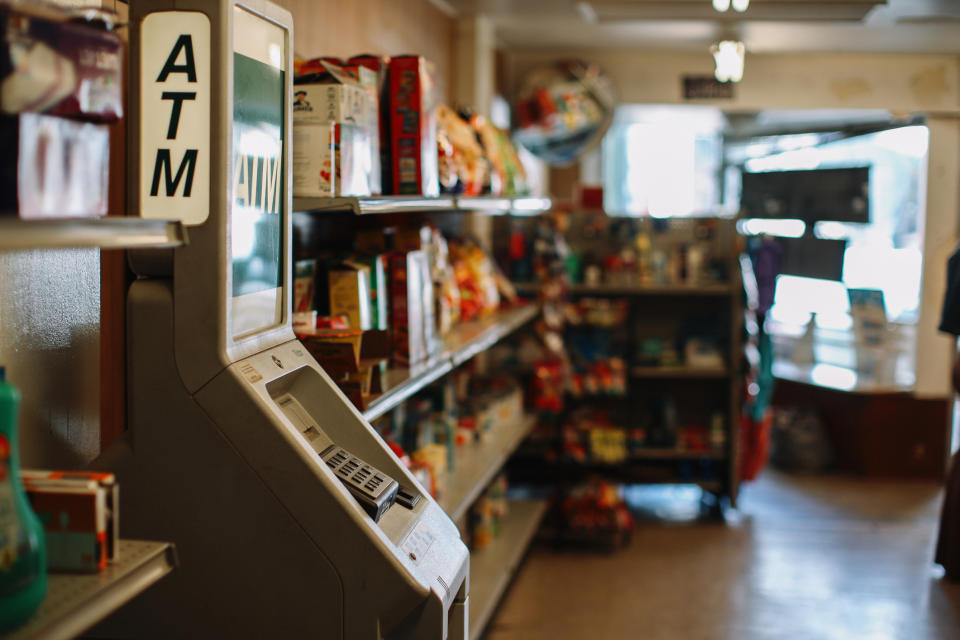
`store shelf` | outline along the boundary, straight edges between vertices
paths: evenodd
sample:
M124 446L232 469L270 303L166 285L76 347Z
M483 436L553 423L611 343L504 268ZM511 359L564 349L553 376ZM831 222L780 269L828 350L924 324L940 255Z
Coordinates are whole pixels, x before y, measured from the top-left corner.
M552 202L549 198L527 197L493 197L489 196L469 197L444 196L435 198L414 196L380 196L378 197L342 197L338 198L298 197L293 198L293 208L295 212L313 213L322 212L348 212L358 215L399 213L430 211L479 211L496 215L511 213L519 215L528 215L537 214L550 209Z
M47 596L34 616L25 624L3 638L7 640L45 639L50 640L74 638L103 619L166 575L177 566L175 549L171 543L127 540L120 540L119 561L110 564L106 570L96 574L72 574L50 573Z
M446 495L440 504L454 521L459 521L465 514L470 506L482 493L504 465L506 461L535 426L538 417L526 414L520 421L510 424L495 425L482 442L465 445L457 448L454 472L448 477Z
M185 230L179 222L148 220L132 217L76 218L27 220L11 217L0 217L0 250L20 250L62 248L95 248L108 249L171 248L183 245L186 240Z
M722 379L728 377L730 371L726 368L703 368L680 366L666 367L668 366L637 366L630 369L631 376L639 378L679 379L683 378L696 379Z
M363 413L368 422L374 420L477 354L487 349L535 317L540 309L535 305L525 305L517 308L502 310L485 318L459 325L452 330L445 339L439 353L426 362L407 369L390 369L386 377L386 390L371 401Z
M515 216L532 215L537 215L552 209L552 202L550 198L530 197L515 197L512 200L510 213Z
M470 580L469 634L471 638L480 638L521 561L532 539L547 508L546 500L514 500L509 503L508 512L501 525L500 535L485 549L471 553Z
M462 210L477 211L495 215L508 213L512 207L512 198L506 198L484 197L460 197L456 198L456 204L457 208Z
M389 369L386 374L385 385L385 391L371 400L363 414L368 421L373 421L392 409L425 387L448 373L453 369L453 365L449 358L441 357L434 357L427 361L414 366L408 369Z
M447 336L442 351L447 354L455 366L459 366L476 355L486 350L524 325L538 315L540 310L538 305L528 304L504 310L487 317L460 325Z
M591 285L577 284L569 286L569 292L574 295L619 296L726 296L731 294L732 290L730 283L718 283L699 285L630 285L608 284ZM540 287L539 282L513 283L519 293L527 294L536 293Z
M334 198L312 197L293 197L293 211L298 212L350 212L358 215L375 214L398 213L417 211L451 211L456 209L454 197L444 197L434 198L414 196L385 196L381 197L344 197Z

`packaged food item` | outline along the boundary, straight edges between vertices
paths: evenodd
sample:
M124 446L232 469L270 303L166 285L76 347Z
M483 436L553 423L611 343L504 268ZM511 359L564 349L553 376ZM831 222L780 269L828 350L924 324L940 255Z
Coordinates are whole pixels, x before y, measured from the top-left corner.
M369 142L363 129L355 125L339 123L325 124L303 124L294 126L293 165L293 187L295 196L319 197L362 196L370 195L369 173L371 152Z
M427 354L424 342L423 293L422 271L419 262L426 259L422 251L418 251L392 253L389 258L390 300L390 329L393 346L392 360L395 365L406 366L422 361Z
M123 92L122 83L122 41L120 36L103 28L110 25L75 22L71 13L57 10L51 6L23 3L2 3L0 8L0 110L10 115L29 112L107 122L113 122L122 117ZM101 11L100 16L110 16Z
M490 182L493 195L521 195L527 193L527 175L516 149L510 139L510 135L505 131L496 127L481 115L472 115L470 121L480 138L485 153L493 169Z
M302 312L315 311L315 291L316 285L315 280L317 268L317 259L303 259L294 262L294 275L293 308L294 312Z
M376 195L383 193L382 180L382 171L380 150L381 142L379 82L378 74L365 66L357 64L348 64L343 66L344 71L352 77L367 92L368 100L364 103L362 117L360 123L365 129L371 146L370 169L368 177L371 194Z
M23 218L66 217L98 217L106 214L108 203L109 129L107 125L80 122L57 117L27 113L0 117L0 148L8 151L0 161L0 212L13 212Z
M388 301L389 297L387 277L387 256L382 253L364 258L369 268L370 280L370 292L371 324L374 329L385 330L389 327L388 312Z
M346 315L352 328L366 330L374 328L372 320L369 266L351 260L347 260L331 268L328 273L330 309L330 315Z
M346 64L362 66L374 72L377 79L377 97L379 136L379 151L381 175L381 193L394 193L392 183L390 117L389 82L390 57L365 54L349 58Z
M84 471L42 470L24 469L21 475L28 492L38 488L75 487L88 487L92 482L103 492L106 518L104 543L106 547L107 559L111 562L119 560L119 486L113 473L97 471Z
M96 572L106 568L108 560L106 537L106 513L105 494L93 481L83 485L63 486L27 485L27 490L32 506L45 526L45 535L47 543L48 567L54 571Z
M437 108L438 132L438 146L440 155L442 191L449 193L458 193L468 196L480 195L485 185L489 180L489 165L474 129L452 109L442 103Z
M375 109L369 90L342 68L329 62L311 61L303 66L306 74L295 79L293 111L294 139L294 195L327 197L370 195L379 177L379 169L375 170L376 139L379 134L373 120Z
M391 114L391 144L392 192L398 195L421 195L429 197L439 196L436 107L435 88L429 63L421 56L399 56L391 59L389 73Z
M480 316L488 314L498 309L500 300L493 266L488 257L477 245L470 243L451 244L450 251L451 259L460 294L460 321L468 321Z

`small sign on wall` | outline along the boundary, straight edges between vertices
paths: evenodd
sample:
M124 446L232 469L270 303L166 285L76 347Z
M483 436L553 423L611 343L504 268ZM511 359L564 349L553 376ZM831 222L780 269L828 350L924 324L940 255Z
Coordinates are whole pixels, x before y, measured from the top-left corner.
M721 82L712 76L683 76L683 99L734 99L734 83L730 82Z
M145 218L179 220L188 225L199 225L207 219L210 201L210 77L211 29L209 19L205 14L193 11L165 11L148 14L141 24L140 85L141 110L140 183L140 216Z

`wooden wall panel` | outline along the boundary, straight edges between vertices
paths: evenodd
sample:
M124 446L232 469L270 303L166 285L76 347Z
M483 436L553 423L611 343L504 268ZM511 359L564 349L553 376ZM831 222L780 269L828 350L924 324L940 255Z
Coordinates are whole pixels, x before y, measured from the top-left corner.
M454 68L454 53L455 21L425 0L308 0L275 0L293 13L295 53L301 57L312 58L327 55L346 57L361 53L396 55L401 54L417 54L425 56L436 66L437 78L441 96L449 98Z

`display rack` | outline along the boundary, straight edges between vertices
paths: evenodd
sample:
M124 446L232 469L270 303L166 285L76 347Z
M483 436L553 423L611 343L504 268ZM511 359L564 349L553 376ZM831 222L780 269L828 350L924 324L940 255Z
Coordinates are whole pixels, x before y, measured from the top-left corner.
M547 502L543 500L510 500L508 507L508 513L502 521L500 533L486 549L471 552L471 580L469 622L469 638L480 638L484 629L496 610L498 604L525 554L529 544L536 532L547 508Z
M583 460L568 456L559 433L532 444L510 468L512 480L569 487L571 482L598 475L624 482L694 484L717 496L716 504L735 507L739 489L740 334L743 316L735 227L730 220L714 219L712 236L695 241L706 244L711 264L691 282L682 281L679 270L650 274L651 279L676 278L675 282L651 284L641 282L638 274L629 270L605 272L606 281L598 284L574 284L563 287L564 297L555 305L590 298L616 297L624 299L610 308L624 307L623 318L599 326L583 321L566 325L573 342L604 339L603 355L622 359L626 366L626 392L567 397L567 410L576 411L592 406L605 409L619 428L629 430L641 425L643 398L672 398L681 413L691 406L691 396L703 397L712 409L702 417L686 418L682 426L696 425L704 429L717 415L723 420L723 445L707 451L691 451L678 439L676 448L668 447L669 441L649 441L646 448L628 443L628 454L619 462L608 463L592 458L588 452ZM700 366L692 358L689 364L657 364L638 349L645 337L681 341L678 329L688 320L709 325L722 366ZM583 234L582 221L572 220L566 241L572 252L592 257L598 266L614 240L605 236ZM694 242L690 225L696 221L684 221L647 231L660 244L649 251L675 250ZM529 297L539 297L540 284L527 282L514 283L518 291ZM566 412L558 418L558 429L564 429ZM556 455L544 460L544 446ZM585 438L581 445L589 451Z
M174 248L186 243L186 231L180 223L160 220L148 220L132 217L77 218L27 220L12 217L0 217L0 250L20 250L66 248L98 248L105 249Z
M471 358L490 347L534 318L539 312L538 305L528 304L515 308L502 310L485 318L458 325L445 337L443 346L438 353L426 361L408 369L392 369L387 372L385 391L373 399L363 413L368 421L375 420L428 385L442 377Z
M40 607L29 621L4 638L8 640L42 639L47 640L64 640L78 636L109 615L172 571L178 565L175 549L171 543L128 540L120 540L119 560L110 564L107 569L95 574L76 574L54 573L49 574L48 592Z
M340 197L334 198L312 197L293 197L293 211L299 213L349 212L356 215L387 214L421 212L459 212L476 211L494 215L501 215L512 213L519 215L530 215L549 210L553 202L548 198L522 196L512 197L456 197L452 196L432 197L408 196L375 196L373 197Z
M446 495L439 503L454 521L459 521L466 513L468 509L490 483L507 460L533 428L537 421L536 416L526 415L514 424L494 425L481 442L459 447L456 456L456 466L447 483Z

